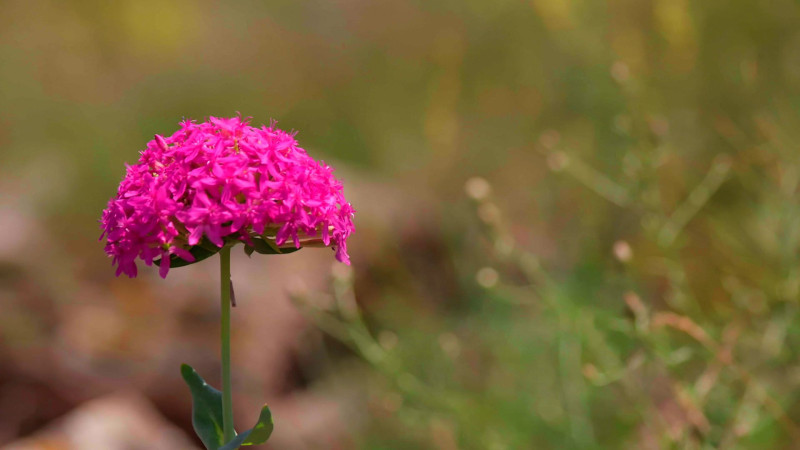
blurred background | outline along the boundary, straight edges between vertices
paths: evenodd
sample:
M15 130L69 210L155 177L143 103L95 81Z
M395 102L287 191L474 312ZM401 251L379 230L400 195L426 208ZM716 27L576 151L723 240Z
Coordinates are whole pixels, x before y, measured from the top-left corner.
M215 260L171 271L164 281L149 267L137 279L116 278L99 238L98 218L123 175L153 134L171 134L183 118L242 115L299 131L298 139L311 155L334 166L357 213L350 268L336 263L327 250L306 250L282 257L248 257L235 250L232 271L239 305L233 310L233 358L236 416L241 428L254 421L264 401L272 407L277 428L266 449L737 449L798 448L800 440L800 196L800 130L800 5L794 1L582 0L413 0L139 1L129 2L2 0L0 19L0 447L10 449L198 449L190 423L190 396L179 374L179 363L191 363L210 383L219 386L217 270Z

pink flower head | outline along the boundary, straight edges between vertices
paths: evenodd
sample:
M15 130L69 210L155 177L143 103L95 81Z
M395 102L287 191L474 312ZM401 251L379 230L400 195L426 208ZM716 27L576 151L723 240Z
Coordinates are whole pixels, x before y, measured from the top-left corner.
M101 220L103 235L107 239L105 250L117 267L116 274L124 273L133 278L137 275L136 257L141 258L148 266L160 257L160 276L165 277L169 269L171 257L191 262L196 258L190 251L197 246L220 248L227 243L242 241L252 251L255 242L265 242L272 248L298 249L304 246L334 245L338 261L349 264L346 241L353 229L353 208L344 198L342 184L333 176L331 167L310 157L296 142L294 135L276 128L273 124L259 128L249 127L249 119L210 117L207 122L183 121L179 130L169 137L157 136L147 144L136 165L129 165L115 197L110 200Z

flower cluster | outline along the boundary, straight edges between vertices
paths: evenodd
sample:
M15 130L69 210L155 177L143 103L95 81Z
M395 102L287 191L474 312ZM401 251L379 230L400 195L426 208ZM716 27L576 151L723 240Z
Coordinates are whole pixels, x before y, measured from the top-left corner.
M353 230L353 208L344 198L342 185L333 175L330 167L311 158L297 143L293 135L272 126L259 128L250 127L246 118L211 118L206 122L183 121L179 130L169 137L156 136L148 143L137 164L129 166L116 196L110 200L101 220L106 253L113 257L117 275L124 273L133 278L137 275L136 257L141 258L149 266L160 256L160 276L165 277L169 269L170 254L192 262L195 258L188 250L206 240L221 248L226 241L238 240L250 245L254 237L262 238L279 246L334 245L338 261L350 264L345 240Z

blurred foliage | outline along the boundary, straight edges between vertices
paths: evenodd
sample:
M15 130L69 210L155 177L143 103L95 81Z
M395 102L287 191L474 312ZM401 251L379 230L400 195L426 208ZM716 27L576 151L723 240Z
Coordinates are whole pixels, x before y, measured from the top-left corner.
M111 271L98 249L96 219L135 153L155 133L169 133L181 118L242 113L260 124L276 118L280 126L300 130L299 140L313 155L335 162L358 209L353 272L335 272L332 296L296 293L297 302L334 341L307 336L313 359L305 368L313 388L326 392L358 390L361 401L348 412L353 445L360 448L791 448L800 438L800 387L798 301L800 294L800 155L794 142L800 122L800 6L795 2L653 0L387 1L96 2L6 1L0 22L0 208L28 213L44 225L16 244L7 219L0 251L47 238L52 253L72 263L48 265L43 290L56 279L107 280ZM0 338L25 340L24 321L0 319ZM2 294L17 299L17 284L4 281ZM308 299L318 295L332 301L324 308ZM4 280L19 279L12 269L3 269Z

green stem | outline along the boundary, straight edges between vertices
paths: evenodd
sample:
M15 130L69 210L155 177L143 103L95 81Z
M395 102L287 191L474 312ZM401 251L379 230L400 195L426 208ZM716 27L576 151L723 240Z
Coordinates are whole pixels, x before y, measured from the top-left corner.
M230 289L230 248L225 245L220 251L221 303L221 347L222 369L222 389L223 411L223 426L224 442L228 442L235 437L232 402L231 378L230 369L230 312L231 308Z

